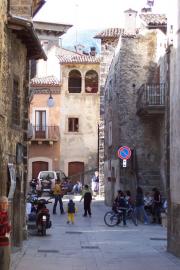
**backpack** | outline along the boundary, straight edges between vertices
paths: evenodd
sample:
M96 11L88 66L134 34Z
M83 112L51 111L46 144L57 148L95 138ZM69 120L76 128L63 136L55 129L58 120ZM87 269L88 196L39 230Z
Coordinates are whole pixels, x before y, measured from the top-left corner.
M72 201L71 200L68 204L68 213L75 213L75 203Z

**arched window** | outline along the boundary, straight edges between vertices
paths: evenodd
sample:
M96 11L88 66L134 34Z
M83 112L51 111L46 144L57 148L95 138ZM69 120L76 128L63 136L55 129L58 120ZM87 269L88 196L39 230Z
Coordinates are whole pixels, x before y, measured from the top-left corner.
M88 93L97 93L98 91L98 73L96 71L92 70L91 70L87 72L85 76L85 92Z
M77 70L73 70L69 72L68 87L69 93L80 93L81 91L81 73Z

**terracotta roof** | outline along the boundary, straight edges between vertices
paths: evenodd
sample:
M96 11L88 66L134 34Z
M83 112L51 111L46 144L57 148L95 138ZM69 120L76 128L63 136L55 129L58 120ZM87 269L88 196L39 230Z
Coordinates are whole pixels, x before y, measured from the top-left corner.
M70 55L65 55L63 56L59 55L58 58L61 64L72 63L100 63L100 58L94 56L84 55L74 55L76 56Z
M118 28L110 28L106 29L99 33L95 36L93 37L96 38L119 38L123 30L124 29Z
M144 21L145 21L147 25L151 26L152 25L165 25L166 27L167 23L167 18L165 14L153 14L150 13L146 14L140 14L140 18Z
M52 76L46 76L48 77L35 78L31 79L31 83L30 81L31 86L44 86L42 87L47 86L60 86L60 82L56 77Z

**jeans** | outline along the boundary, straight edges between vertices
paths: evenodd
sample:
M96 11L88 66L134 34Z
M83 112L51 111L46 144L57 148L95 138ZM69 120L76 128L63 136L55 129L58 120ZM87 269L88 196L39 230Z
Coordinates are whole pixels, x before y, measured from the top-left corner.
M64 212L63 206L62 197L61 195L55 195L55 199L53 209L53 214L56 214L56 209L58 201L59 201L60 209L61 214L65 213Z
M140 205L142 206L136 206L135 209L135 214L137 218L143 218L143 222L145 223L149 223L149 219L144 208L144 205Z

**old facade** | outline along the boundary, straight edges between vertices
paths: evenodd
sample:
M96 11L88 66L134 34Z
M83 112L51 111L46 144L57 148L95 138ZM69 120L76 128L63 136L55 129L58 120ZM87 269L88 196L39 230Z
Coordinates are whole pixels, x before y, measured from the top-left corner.
M33 178L37 178L39 171L44 170L59 170L60 154L60 140L61 136L60 131L60 125L61 121L60 112L61 100L60 95L61 91L59 61L57 56L61 49L59 45L59 37L65 33L72 25L67 25L42 22L34 22L35 28L44 49L48 58L46 62L40 60L36 62L32 62L32 75L35 76L31 81L29 118L30 122L28 152L28 182Z
M61 106L60 110L61 120L61 136L60 159L60 167L67 175L71 177L72 181L80 180L85 183L90 183L92 175L98 166L98 136L99 114L99 67L100 61L96 56L86 55L77 53L73 56L66 56L60 55L59 57L61 68L62 87L61 96Z
M29 68L29 60L42 58L45 60L46 56L36 35L31 19L42 5L44 1L4 1L0 2L0 17L2 18L0 24L0 111L0 194L8 196L10 204L10 214L12 226L12 244L17 246L21 245L23 237L23 232L25 228L25 198L27 174L27 153L26 148L28 116Z
M105 86L105 101L104 105L105 109L104 117L105 121L105 157L104 170L105 196L107 204L111 204L117 189L130 190L134 193L137 185L141 185L146 190L151 190L155 185L164 192L166 188L165 161L165 91L165 74L164 70L161 66L160 59L164 57L166 40L165 32L166 26L166 17L160 15L142 14L138 16L139 22L139 26L135 25L137 18L137 12L130 9L125 12L126 20L125 28L119 31L118 45L114 51L114 56L109 71ZM122 163L117 154L119 147L124 145L129 146L132 152L132 157L128 162L126 168L123 168Z
M174 254L180 257L180 196L179 163L180 151L179 147L180 133L179 112L180 96L179 98L180 84L179 73L180 63L179 65L180 49L179 47L180 43L180 5L179 1L174 1L172 5L170 14L168 14L168 40L169 46L167 51L168 81L167 79L168 85L169 109L169 151L168 155L169 159L168 176L169 209L168 216L168 250Z

